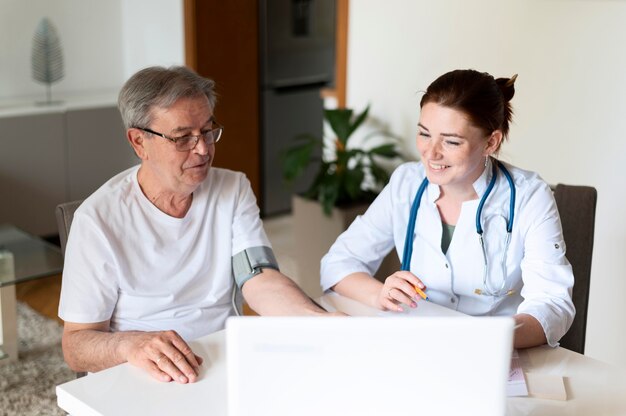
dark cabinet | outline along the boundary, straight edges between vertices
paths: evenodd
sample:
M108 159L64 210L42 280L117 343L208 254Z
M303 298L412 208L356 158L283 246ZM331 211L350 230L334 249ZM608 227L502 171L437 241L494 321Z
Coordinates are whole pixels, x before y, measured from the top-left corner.
M205 0L185 0L187 64L200 74L216 81L219 100L215 113L218 120L225 126L224 139L216 150L215 165L245 172L250 180L263 215L274 215L291 210L291 194L305 189L312 181L313 171L290 188L282 180L281 154L296 135L308 134L321 138L323 126L323 101L320 95L320 89L333 84L334 68L335 0Z

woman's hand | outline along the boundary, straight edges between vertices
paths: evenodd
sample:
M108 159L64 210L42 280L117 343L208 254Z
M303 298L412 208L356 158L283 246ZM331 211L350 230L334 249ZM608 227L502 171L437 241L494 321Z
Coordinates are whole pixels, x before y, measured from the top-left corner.
M417 305L416 301L419 297L414 287L417 287L423 290L426 288L420 279L410 272L406 271L398 271L386 278L377 299L378 306L382 309L401 312L404 309L399 305L404 304L414 309Z

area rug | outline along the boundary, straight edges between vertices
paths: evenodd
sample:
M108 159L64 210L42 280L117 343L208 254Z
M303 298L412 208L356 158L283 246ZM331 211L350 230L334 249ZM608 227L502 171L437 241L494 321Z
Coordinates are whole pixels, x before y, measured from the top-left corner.
M17 307L19 343L19 361L6 365L0 365L0 415L4 416L53 415L63 415L67 414L57 407L55 389L56 385L74 379L75 375L64 362L61 347L61 338L62 328L57 322L46 318L40 315L24 303L18 302Z

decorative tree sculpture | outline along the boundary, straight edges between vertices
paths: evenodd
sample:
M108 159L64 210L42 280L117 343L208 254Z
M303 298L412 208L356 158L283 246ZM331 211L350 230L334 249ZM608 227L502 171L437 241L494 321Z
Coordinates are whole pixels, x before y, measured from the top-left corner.
M62 48L59 36L55 27L49 19L44 17L37 26L33 37L31 62L33 79L46 85L46 104L52 104L51 91L51 85L64 77L64 65Z

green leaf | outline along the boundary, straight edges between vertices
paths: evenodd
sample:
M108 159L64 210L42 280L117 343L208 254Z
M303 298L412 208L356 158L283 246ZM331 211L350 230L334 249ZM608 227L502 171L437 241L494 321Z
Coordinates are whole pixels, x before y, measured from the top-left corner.
M382 168L371 159L371 163L369 167L372 175L376 183L383 186L388 183L390 177L387 171Z
M292 147L286 150L283 155L283 176L287 182L291 182L301 175L311 162L311 156L315 147L317 146L316 140L308 140L301 144Z
M348 170L345 175L344 184L346 190L348 194L352 200L358 199L359 194L362 192L361 187L363 181L365 176L362 165L356 167L358 168Z
M359 156L365 155L369 152L367 152L361 149L354 148L346 151L345 154L348 158L351 158Z
M346 170L349 162L353 157L357 155L357 153L352 150L348 151L340 152L337 152L336 156L337 156L336 162L339 172L342 172Z
M323 210L326 215L330 216L338 198L340 185L339 177L335 175L331 176L326 176L320 186L319 200L322 205Z
M355 121L350 126L349 131L346 138L346 142L348 141L347 140L352 134L366 119L368 115L369 109L369 104L364 111L356 117Z
M348 138L351 132L351 126L350 122L353 112L351 109L334 109L332 110L325 110L325 115L326 119L329 123L333 131L337 136L341 143L345 146Z
M329 175L330 163L322 162L319 170L312 184L308 190L304 194L304 196L310 199L314 199L319 200L320 189L325 179L325 177Z
M399 156L399 153L396 151L395 144L391 143L389 144L384 144L376 147L369 150L368 153L387 158L394 158Z

